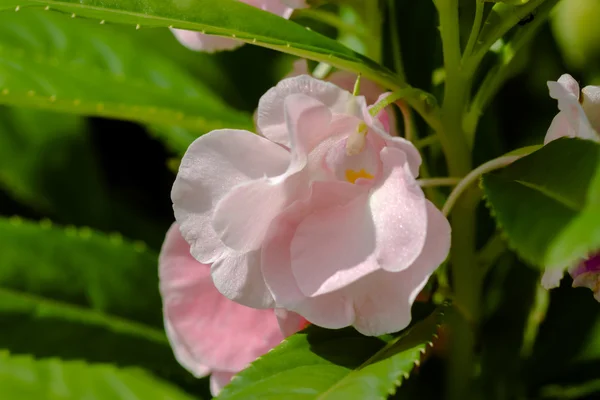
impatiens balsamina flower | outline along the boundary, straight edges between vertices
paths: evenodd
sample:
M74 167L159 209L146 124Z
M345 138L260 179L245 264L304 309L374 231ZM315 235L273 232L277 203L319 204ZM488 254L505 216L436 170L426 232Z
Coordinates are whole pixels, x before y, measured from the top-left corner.
M370 116L364 96L355 96L332 84L305 75L283 80L260 99L258 110L257 125L262 137L247 131L227 129L214 131L197 139L184 155L172 192L175 214L183 235L191 245L191 254L202 263L210 264L214 283L221 293L242 304L258 308L280 307L300 314L310 322L328 328L339 328L351 325L366 335L378 335L403 329L409 324L411 305L433 272L448 255L450 243L450 226L446 219L424 195L416 180L422 159L415 147L403 138L389 136L378 119Z
M281 310L261 310L245 307L226 298L217 291L210 276L210 267L195 260L190 254L190 246L182 237L175 223L167 233L159 259L160 286L163 302L165 328L176 357L180 364L197 377L202 377L211 373L211 391L215 397L222 387L228 383L235 374L245 368L251 362L281 342L284 337L294 333L305 325L306 321L296 314Z
M208 52L213 52L223 50L232 50L244 44L243 42L236 40L212 35L208 35L193 31L177 29L172 29L172 31L181 44L192 50ZM306 7L305 0L239 0L244 3L285 18L289 18L295 8L301 8Z
M564 137L576 137L600 142L600 86L587 86L580 91L578 82L571 75L565 74L556 82L548 82L551 97L558 100L558 106L560 111L554 119L545 137L545 143ZM600 301L600 252L569 267L568 271L573 279L573 287L589 287L595 294L596 300ZM547 289L558 287L564 273L563 268L553 268L546 270L542 279L542 285Z
M587 86L580 91L579 85L573 77L567 74L563 74L557 82L551 81L548 85L551 97L558 100L558 107L560 111L553 120L544 140L544 144L562 137L576 137L600 142L600 86Z

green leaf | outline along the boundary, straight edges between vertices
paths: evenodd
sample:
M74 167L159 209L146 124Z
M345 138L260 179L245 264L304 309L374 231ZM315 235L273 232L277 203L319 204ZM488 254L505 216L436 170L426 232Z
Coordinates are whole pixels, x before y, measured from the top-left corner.
M3 400L50 399L72 400L89 399L134 400L190 400L195 399L176 387L144 371L132 368L120 369L110 365L91 365L81 361L63 361L55 359L36 360L28 356L12 356L0 353L0 392Z
M565 267L600 248L600 155L600 145L593 142L574 139L561 139L552 142L528 156L517 161L508 167L498 172L484 175L482 182L490 206L499 224L504 231L511 246L528 262L543 267Z
M212 0L87 0L83 2L76 0L28 0L23 4L30 5L49 6L51 10L59 10L73 15L93 18L110 22L123 23L142 27L170 27L199 31L220 36L233 37L239 40L317 61L322 61L339 68L360 73L390 89L399 90L407 87L393 73L369 59L360 55L337 42L285 19L234 0L219 0L218 5Z
M465 69L470 69L474 66L478 66L480 62L488 51L496 41L504 36L507 32L518 24L522 20L531 14L536 12L537 8L545 4L555 5L559 0L530 0L518 5L513 5L518 1L504 2L499 2L494 5L488 15L481 31L478 36L477 43L474 48L472 57L468 61L469 66Z
M118 231L127 236L142 239L149 243L161 245L164 235L164 227L158 227L132 200L118 198L119 192L107 184L106 177L101 171L97 151L89 134L88 125L83 117L38 110L0 106L0 188L6 191L14 199L28 206L40 214L60 223L89 226L106 231ZM181 149L186 144L181 140Z
M110 362L120 365L142 366L165 375L184 372L174 359L162 327L161 304L158 289L156 255L139 244L126 242L119 236L107 237L87 229L63 228L54 227L48 222L37 224L13 218L9 220L0 219L0 329L0 348L5 348L14 353L28 353L40 357L56 356L67 359L84 359L97 362Z
M254 362L250 367L237 375L229 385L224 388L219 397L220 400L261 398L262 399L385 399L389 394L393 394L403 378L407 378L434 337L443 315L444 308L440 308L422 321L417 323L387 344L380 339L362 336L352 329L330 330L315 327L311 327L287 339L279 346Z
M0 13L0 104L23 106L65 112L114 118L163 125L176 125L200 133L219 128L252 128L252 121L248 114L231 109L214 93L180 66L152 47L153 43L135 35L135 29L127 32L121 27L101 25L92 21L68 17L64 15L37 10L22 10L16 13ZM173 146L180 154L185 151L178 142ZM162 138L169 144L170 136Z

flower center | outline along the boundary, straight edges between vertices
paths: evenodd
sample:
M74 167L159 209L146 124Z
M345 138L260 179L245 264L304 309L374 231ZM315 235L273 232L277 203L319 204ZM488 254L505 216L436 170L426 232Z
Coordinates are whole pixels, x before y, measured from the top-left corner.
M364 169L361 169L361 170L357 172L357 171L351 169L347 169L345 172L345 176L347 181L353 184L355 184L356 180L360 178L371 179L375 177L369 173Z
M346 155L351 156L361 153L365 146L366 142L366 136L368 132L368 127L364 121L361 121L358 125L355 131L350 134L347 139L346 146Z

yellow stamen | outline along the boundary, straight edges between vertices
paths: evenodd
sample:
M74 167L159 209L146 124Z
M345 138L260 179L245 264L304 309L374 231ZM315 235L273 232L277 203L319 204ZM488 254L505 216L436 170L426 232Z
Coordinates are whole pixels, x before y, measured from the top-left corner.
M353 184L355 184L356 180L360 178L368 179L372 179L375 177L364 170L366 169L361 169L359 172L349 169L345 171L346 180Z
M364 149L366 142L366 136L368 132L368 127L364 121L358 124L357 130L348 136L346 144L346 155L351 156L359 154Z

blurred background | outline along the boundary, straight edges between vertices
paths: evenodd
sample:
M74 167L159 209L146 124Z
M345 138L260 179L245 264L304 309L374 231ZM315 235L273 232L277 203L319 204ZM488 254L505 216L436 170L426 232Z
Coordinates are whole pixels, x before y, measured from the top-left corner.
M151 376L169 382L196 398L210 398L207 379L196 380L177 364L162 336L161 301L158 293L157 256L164 236L173 219L169 193L181 154L177 150L200 134L173 126L143 126L134 123L55 112L33 108L0 106L0 243L0 353L112 364L121 367L140 367ZM523 264L509 251L505 251L491 270L486 287L486 315L480 347L486 374L479 379L490 399L583 399L600 398L600 309L585 289L572 290L568 279L548 298L537 289L539 273ZM60 56L72 60L84 59L117 76L134 77L161 85L161 71L168 70L181 76L180 85L193 85L221 99L249 120L261 95L290 71L295 58L249 45L234 51L211 55L192 52L180 46L167 29L144 29L107 25L101 28L130 48L137 62L126 65L103 46L101 36L92 41L95 50L83 55L73 43L77 34L76 26L66 35L56 29L37 11L0 13L0 40L35 57L59 49ZM520 146L540 143L558 107L549 96L545 82L568 72L584 85L600 83L600 0L563 0L529 45L520 52L510 77L485 111L478 130L474 158L477 164ZM397 0L397 16L406 71L410 84L438 94L442 86L433 79L442 61L435 8L430 0ZM442 399L444 376L444 343L397 393L399 399ZM335 38L337 31L299 12L292 19ZM0 50L0 89L8 82L1 76L7 71L14 75L11 64L14 54L2 46ZM483 240L493 234L495 225L482 205L480 227ZM461 16L467 33L472 19L474 0L461 0ZM426 152L434 172L443 173L443 162L435 145ZM540 333L526 331L532 317L542 322ZM45 77L43 68L38 75L26 77L43 86ZM41 398L34 386L19 398ZM0 399L3 399L3 375L8 373L0 361ZM532 304L539 302L539 315L529 313ZM385 61L392 69L391 54L384 50ZM164 140L167 129L178 144ZM69 17L56 14L51 17L59 22ZM389 36L389 14L383 28ZM72 24L95 24L82 19ZM324 8L335 12L335 5Z

